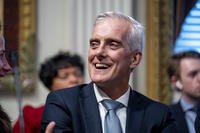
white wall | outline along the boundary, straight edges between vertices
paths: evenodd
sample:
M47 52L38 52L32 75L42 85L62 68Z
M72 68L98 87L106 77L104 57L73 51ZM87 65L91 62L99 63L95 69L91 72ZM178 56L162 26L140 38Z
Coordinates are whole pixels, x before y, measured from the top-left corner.
M38 57L37 67L39 67L39 64L44 61L46 57L52 56L60 50L68 50L80 54L87 62L87 48L90 32L95 18L98 13L111 10L120 11L128 15L133 15L141 22L145 23L145 0L90 0L38 0L37 13L37 37ZM48 92L40 82L38 82L35 93L28 96L24 96L23 101L23 105L28 104L38 106L44 103ZM13 121L17 118L18 112L16 98L11 96L4 96L0 98L0 103L6 110L10 116ZM141 66L136 74L138 78L133 80L137 80L137 88L144 88L138 91L145 93L145 79L144 62L142 62ZM85 75L86 82L89 82L89 75ZM134 9L131 8L134 7Z

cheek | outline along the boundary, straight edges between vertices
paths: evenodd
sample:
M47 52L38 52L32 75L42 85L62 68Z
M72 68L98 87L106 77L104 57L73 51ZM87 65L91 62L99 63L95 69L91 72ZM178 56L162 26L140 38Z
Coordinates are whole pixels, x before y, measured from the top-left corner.
M53 87L58 89L59 88L64 88L68 87L69 83L66 81L59 81L57 80L53 82Z
M66 88L71 87L71 84L67 82L64 82L60 84L59 88Z
M94 51L90 50L89 49L88 56L88 61L91 61L94 57Z
M186 78L182 78L181 81L183 82L181 82L183 86L184 88L184 86L188 86L189 82L191 85L191 81L190 80Z
M129 65L131 61L130 60L130 56L126 54L122 53L123 54L118 53L114 55L113 54L113 59L116 63L117 62L122 65L129 66Z
M3 67L4 63L3 60L0 60L0 67Z
M125 51L117 51L111 52L113 51L109 52L108 51L108 55L111 57L112 57L113 60L122 60L124 58L125 59L126 58L125 55L126 57Z
M84 83L84 79L82 78L81 77L78 81L78 84L83 84Z
M182 79L182 82L183 88L188 89L186 90L190 91L195 88L196 88L195 85L194 79L189 78L186 78Z

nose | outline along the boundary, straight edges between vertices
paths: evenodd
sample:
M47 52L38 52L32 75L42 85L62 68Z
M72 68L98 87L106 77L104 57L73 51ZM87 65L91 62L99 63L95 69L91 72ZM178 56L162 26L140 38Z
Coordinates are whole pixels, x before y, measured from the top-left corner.
M78 77L76 75L72 74L69 76L69 82L72 84L78 84Z
M12 69L11 68L9 65L5 65L7 66L0 67L0 77L3 76L4 76L11 72Z
M5 71L10 72L12 70L11 66L7 63L6 63L3 68Z
M0 75L3 76L4 76L10 72L11 72L12 68L11 67L8 63L7 61L5 62L1 62L0 65Z
M3 65L3 69L8 72L12 70L12 69L7 60L5 56L4 58Z
M99 59L104 58L106 55L106 49L104 45L100 45L100 48L99 46L96 53L98 54L96 54Z

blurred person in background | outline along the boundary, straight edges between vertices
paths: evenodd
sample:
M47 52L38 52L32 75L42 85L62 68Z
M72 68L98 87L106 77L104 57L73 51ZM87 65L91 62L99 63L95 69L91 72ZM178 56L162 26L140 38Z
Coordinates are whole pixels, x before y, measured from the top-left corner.
M0 78L1 78L7 74L12 70L10 65L8 63L7 58L6 60L5 49L5 41L3 36L0 32ZM11 133L12 131L11 123L10 119L8 115L4 110L0 104L0 132L3 133Z
M193 51L187 51L181 53L175 54L173 58L178 61L177 68L178 66L177 80L179 83L182 89L181 88L182 93L181 97L178 103L174 104L170 107L175 116L176 122L179 132L184 133L195 133L194 124L196 116L196 111L198 100L200 97L200 53Z
M9 73L11 71L11 67L8 63L7 58L6 60L5 49L5 42L4 38L2 34L0 34L0 77L2 77Z
M12 133L12 130L11 123L10 119L8 115L4 110L0 104L0 132L3 133Z
M172 95L171 103L176 103L180 100L181 94L182 85L181 85L179 80L178 79L179 64L179 60L177 59L176 55L172 55L169 60L168 62L167 71L168 76L170 83L171 86L170 87Z
M73 87L73 86L81 84L84 82L84 64L82 58L78 55L75 54L73 55L68 52L60 52L54 56L49 58L43 63L41 65L39 72L39 77L41 81L44 85L49 91L53 91L65 88ZM36 108L29 105L26 105L23 110L24 119L25 127L25 133L39 133L40 131L40 126L42 114L44 109L44 105L41 106ZM13 128L13 133L20 133L19 123L18 119Z

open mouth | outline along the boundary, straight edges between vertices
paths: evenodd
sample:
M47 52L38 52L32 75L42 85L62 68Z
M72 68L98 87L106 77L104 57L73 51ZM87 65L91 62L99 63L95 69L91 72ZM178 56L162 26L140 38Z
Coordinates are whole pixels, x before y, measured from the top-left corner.
M109 65L107 64L100 63L96 63L95 65L96 69L105 69L109 68Z

